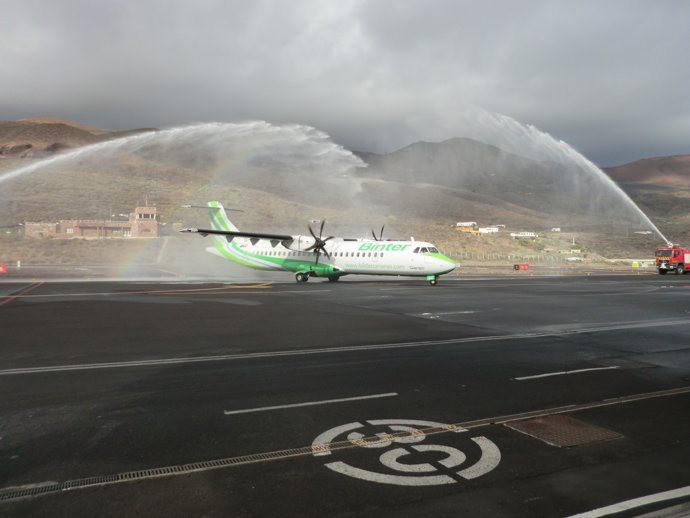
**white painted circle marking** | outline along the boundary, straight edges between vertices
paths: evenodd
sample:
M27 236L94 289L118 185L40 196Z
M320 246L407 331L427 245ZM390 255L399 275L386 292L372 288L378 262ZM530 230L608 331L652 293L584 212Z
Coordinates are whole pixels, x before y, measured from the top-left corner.
M428 463L410 464L402 463L398 462L398 458L412 454L404 448L396 448L383 453L380 458L381 463L385 466L395 471L420 473L421 472L433 472L438 470L434 466ZM416 445L411 447L418 452L425 452L434 451L446 453L448 457L438 462L449 469L460 465L466 460L465 454L456 448L440 445Z
M313 440L312 449L314 456L327 456L332 454L330 446L332 442L345 440L365 449L387 449L377 458L381 465L380 471L360 468L341 461L329 462L324 465L334 472L367 481L387 484L407 486L428 486L457 483L461 479L470 480L484 475L497 467L501 459L500 451L494 442L483 436L469 438L472 449L480 451L480 457L474 463L459 470L467 461L467 455L455 446L438 444L419 444L427 438L424 428L444 428L454 433L468 432L463 428L431 421L392 419L381 419L350 423L335 427L324 432ZM387 431L366 434L357 430L368 427L386 426ZM464 446L468 444L466 439L461 441ZM407 435L395 436L405 431Z

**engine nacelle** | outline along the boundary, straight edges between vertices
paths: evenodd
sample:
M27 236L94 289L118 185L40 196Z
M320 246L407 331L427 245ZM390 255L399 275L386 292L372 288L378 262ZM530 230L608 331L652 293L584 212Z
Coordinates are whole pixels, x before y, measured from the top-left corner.
M287 248L294 251L305 251L316 243L316 240L311 236L297 235L293 235L291 240L287 240L281 241L282 245Z

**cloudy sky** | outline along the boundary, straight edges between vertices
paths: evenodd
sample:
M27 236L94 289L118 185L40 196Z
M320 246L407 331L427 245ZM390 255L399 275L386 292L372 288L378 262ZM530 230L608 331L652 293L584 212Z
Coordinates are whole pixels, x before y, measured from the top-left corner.
M55 115L110 129L175 126L195 122L261 119L273 122L295 122L315 126L349 149L387 152L419 140L437 141L456 136L486 135L472 124L485 111L501 114L539 129L567 142L599 165L615 165L644 157L690 153L690 2L675 0L473 0L138 0L0 0L0 120ZM502 126L493 120L493 129L499 133Z

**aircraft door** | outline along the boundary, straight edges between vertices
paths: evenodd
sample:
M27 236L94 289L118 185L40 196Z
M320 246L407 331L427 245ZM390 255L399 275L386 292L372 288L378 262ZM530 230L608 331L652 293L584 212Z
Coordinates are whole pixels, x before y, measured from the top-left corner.
M425 266L424 262L426 258L422 255L421 250L425 250L424 248L416 247L410 257L410 270L418 272L423 271Z

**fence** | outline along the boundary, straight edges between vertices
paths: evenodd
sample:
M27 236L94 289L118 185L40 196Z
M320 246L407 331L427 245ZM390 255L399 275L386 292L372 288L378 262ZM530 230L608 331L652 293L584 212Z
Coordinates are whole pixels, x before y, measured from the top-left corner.
M460 260L492 261L497 262L516 262L549 263L553 264L560 263L567 263L572 262L565 259L567 257L541 254L524 255L516 254L510 254L488 253L452 250L447 250L447 255L455 259Z

